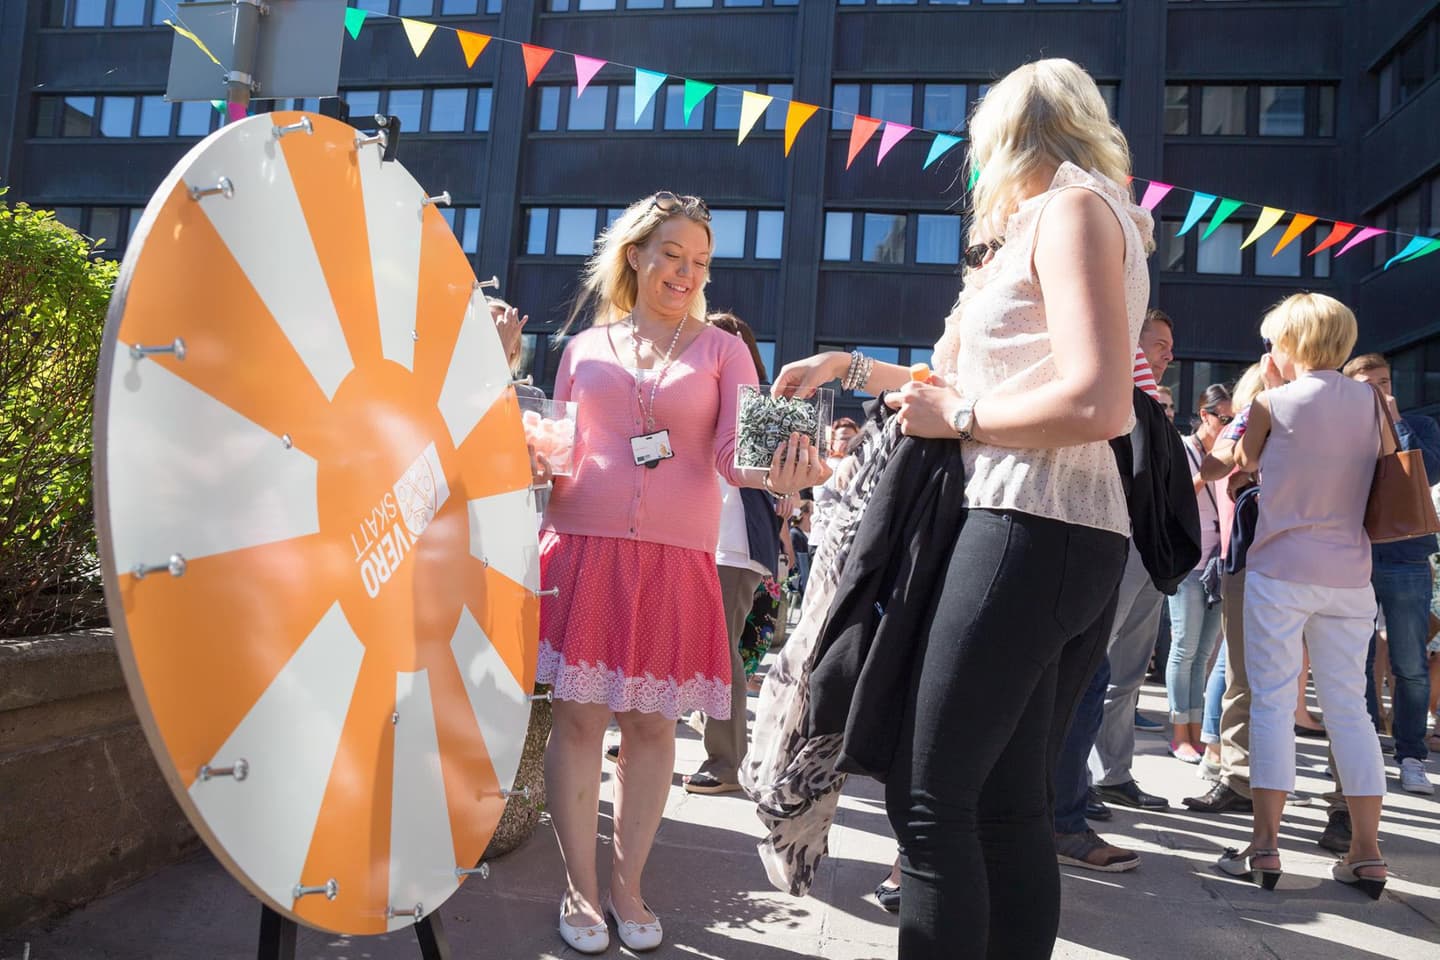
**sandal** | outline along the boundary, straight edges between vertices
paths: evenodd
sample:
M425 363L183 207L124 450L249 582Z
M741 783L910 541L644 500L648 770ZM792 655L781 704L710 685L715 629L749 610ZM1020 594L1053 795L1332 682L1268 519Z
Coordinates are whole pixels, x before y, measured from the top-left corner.
M1367 877L1358 873L1359 869L1372 868L1387 868L1387 862L1382 859L1368 859L1349 862L1343 861L1336 863L1332 869L1334 879L1348 886L1357 887L1370 896L1373 901L1379 899L1389 877Z
M1242 854L1237 848L1227 848L1216 863L1216 867L1227 875L1253 882L1258 882L1265 890L1275 890L1283 871L1277 868L1258 868L1254 866L1254 860L1263 857L1274 857L1278 859L1281 853L1276 849L1257 849L1247 854Z

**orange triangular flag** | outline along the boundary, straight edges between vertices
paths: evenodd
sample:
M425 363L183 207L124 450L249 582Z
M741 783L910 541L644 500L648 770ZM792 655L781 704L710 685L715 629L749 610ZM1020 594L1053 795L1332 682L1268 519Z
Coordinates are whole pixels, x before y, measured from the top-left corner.
M1317 218L1308 214L1296 213L1287 229L1272 252L1271 257L1275 256L1292 242L1302 233L1316 222Z
M804 125L818 110L817 106L805 103L791 101L788 106L785 134L785 155L788 156L798 132Z
M521 44L526 68L527 80L527 86L532 85L555 51L551 49L529 44Z
M880 126L882 121L861 115L856 115L853 121L846 167L848 170L858 154Z
M484 51L491 39L490 36L457 29L456 33L468 67L473 67L479 55Z

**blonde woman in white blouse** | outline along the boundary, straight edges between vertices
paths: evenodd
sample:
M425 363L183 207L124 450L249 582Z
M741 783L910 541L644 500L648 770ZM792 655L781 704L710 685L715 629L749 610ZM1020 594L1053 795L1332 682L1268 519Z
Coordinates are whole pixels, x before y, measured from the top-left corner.
M1069 60L1046 60L1021 66L992 88L970 121L970 165L978 170L964 288L934 355L941 383L908 383L908 370L857 355L825 353L785 367L775 388L809 390L836 377L873 393L889 390L906 435L962 442L968 514L954 548L907 707L900 747L887 780L887 808L902 846L901 959L972 957L1038 958L1051 956L1059 918L1059 882L1047 793L1055 756L1079 694L1104 655L1131 527L1120 477L1107 441L1128 431L1133 421L1131 369L1149 294L1146 256L1152 247L1150 214L1136 206L1127 185L1130 151L1090 76Z

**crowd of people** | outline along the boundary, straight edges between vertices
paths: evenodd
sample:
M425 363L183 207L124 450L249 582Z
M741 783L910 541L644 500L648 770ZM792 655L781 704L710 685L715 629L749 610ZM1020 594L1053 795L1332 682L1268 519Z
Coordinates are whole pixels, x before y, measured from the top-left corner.
M1388 665L1394 744L1404 789L1428 794L1426 718L1435 709L1429 659L1432 534L1372 546L1365 511L1389 424L1401 449L1422 450L1431 481L1440 481L1440 430L1430 418L1400 416L1383 356L1351 357L1358 336L1355 314L1330 296L1299 292L1276 305L1260 323L1256 364L1236 382L1201 389L1188 435L1176 431L1176 398L1161 382L1175 352L1175 320L1148 304L1153 221L1130 192L1130 151L1093 80L1073 62L1049 59L1020 67L991 88L969 121L969 164L974 176L962 287L925 372L837 351L789 363L773 375L772 393L804 397L831 381L881 398L863 422L836 420L822 445L793 433L775 448L768 470L736 466L737 388L770 380L748 325L705 304L713 239L705 201L662 191L635 202L600 237L568 325L587 319L560 356L553 395L579 404L574 475L554 478L541 522L542 609L538 681L553 687L555 721L546 756L547 798L565 867L558 932L578 952L604 953L614 932L630 950L655 949L665 934L644 893L644 872L675 770L675 722L695 716L707 757L683 782L691 794L756 793L746 716L758 664L771 644L789 643L796 664L828 656L822 695L833 705L835 656L806 647L838 618L885 649L858 648L857 663L893 659L853 683L852 725L884 671L887 738L877 755L875 730L850 730L817 762L803 708L782 719L766 678L754 750L795 750L830 770L866 769L883 781L899 857L876 897L899 914L899 957L1049 957L1059 925L1059 864L1110 872L1136 868L1139 856L1105 841L1090 825L1112 817L1111 805L1164 810L1170 801L1140 788L1132 772L1138 726L1137 696L1150 670L1164 676L1170 754L1214 783L1184 805L1200 813L1251 812L1251 843L1221 854L1214 868L1274 889L1282 873L1279 822L1295 786L1295 736L1317 732L1303 696L1313 673L1336 780L1323 846L1340 854L1333 876L1378 898L1387 878L1379 840L1385 782L1374 671ZM614 759L613 864L602 888L595 853L603 738L613 718L622 734ZM926 570L926 588L887 580L870 622L850 614L860 568ZM525 320L501 303L494 319L513 358ZM786 639L781 585L793 580L797 638ZM874 556L880 547L909 555L910 567Z

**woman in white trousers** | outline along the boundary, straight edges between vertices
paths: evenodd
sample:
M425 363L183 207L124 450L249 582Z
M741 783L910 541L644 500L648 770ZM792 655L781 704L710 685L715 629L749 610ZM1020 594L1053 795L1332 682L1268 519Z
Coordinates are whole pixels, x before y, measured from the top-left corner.
M1336 372L1352 351L1357 335L1354 314L1334 298L1310 293L1292 295L1269 312L1260 327L1267 353L1261 362L1268 389L1255 400L1237 458L1242 469L1261 471L1263 483L1256 537L1248 555L1245 594L1245 660L1251 688L1251 782L1254 811L1251 845L1244 851L1228 850L1217 865L1228 874L1258 879L1271 890L1281 877L1278 836L1286 795L1295 784L1294 695L1306 643L1331 744L1352 817L1352 842L1347 856L1333 871L1335 878L1379 899L1387 873L1377 845L1385 778L1378 738L1365 710L1365 660L1377 606L1370 583L1371 549L1362 521L1381 440L1373 390Z

